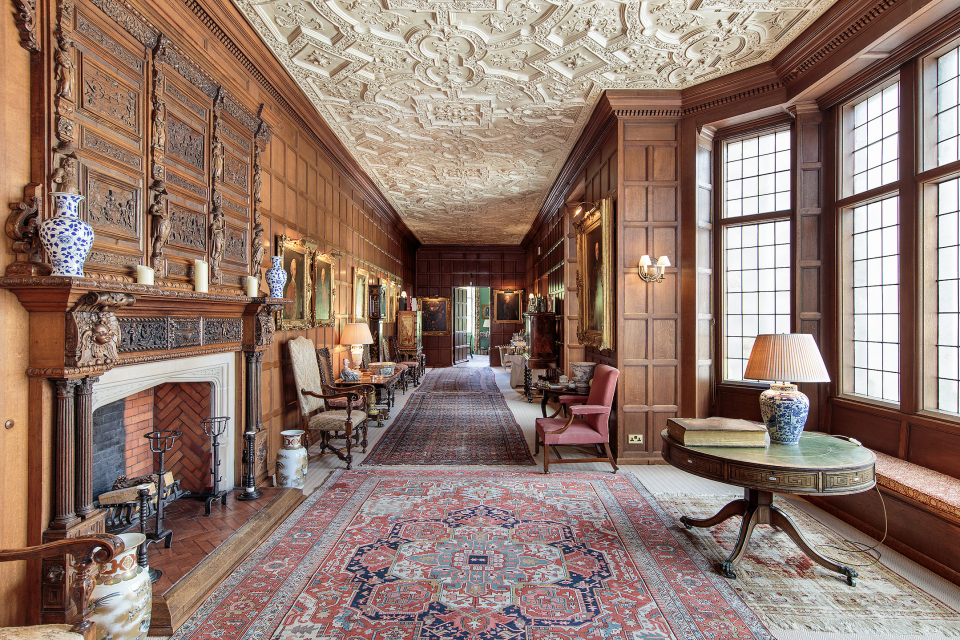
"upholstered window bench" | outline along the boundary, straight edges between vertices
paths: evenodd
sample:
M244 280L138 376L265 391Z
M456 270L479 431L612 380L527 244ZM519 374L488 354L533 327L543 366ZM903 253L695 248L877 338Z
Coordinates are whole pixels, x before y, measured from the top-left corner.
M891 548L956 584L960 585L960 479L875 451L877 456L876 473L878 486L882 494L889 521L889 529L886 544ZM879 540L884 530L884 515L880 500L875 490L847 496L811 497L810 501L830 513Z

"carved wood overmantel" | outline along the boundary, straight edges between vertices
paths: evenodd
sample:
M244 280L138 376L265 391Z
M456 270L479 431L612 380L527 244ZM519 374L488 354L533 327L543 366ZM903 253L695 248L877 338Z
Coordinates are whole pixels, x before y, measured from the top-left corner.
M225 352L245 352L245 388L236 393L245 399L244 430L256 432L261 429L260 383L263 351L272 343L274 332L273 316L285 301L280 299L211 294L95 279L27 275L0 277L0 287L11 291L29 313L29 366L26 372L40 399L46 384L50 400L30 403L30 429L43 442L43 424L52 424L50 461L52 481L37 498L50 508L40 509L39 522L45 522L44 542L104 531L103 511L93 507L92 482L93 403L90 396L100 375L114 367ZM72 576L66 558L46 558L38 568L41 576L40 619L45 622L67 622L75 614L69 595Z

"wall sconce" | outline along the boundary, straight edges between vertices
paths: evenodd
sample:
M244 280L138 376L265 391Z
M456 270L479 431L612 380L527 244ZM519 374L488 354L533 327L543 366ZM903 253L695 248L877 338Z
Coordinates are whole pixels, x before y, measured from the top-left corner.
M599 206L600 202L581 202L576 204L576 208L574 212L574 217L575 217L581 214L587 214L591 213L596 210Z
M643 255L640 260L638 269L639 275L645 282L655 283L663 281L665 274L665 268L671 265L669 258L665 255L660 257L654 265L649 255Z

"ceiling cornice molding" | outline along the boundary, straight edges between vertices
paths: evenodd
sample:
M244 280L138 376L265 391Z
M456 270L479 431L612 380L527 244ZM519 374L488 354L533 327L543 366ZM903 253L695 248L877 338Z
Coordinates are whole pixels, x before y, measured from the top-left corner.
M421 245L420 241L401 218L396 210L329 127L295 81L262 41L261 37L249 24L234 4L217 0L181 0L184 6L190 10L209 31L234 57L283 110L288 117L310 135L311 139L333 162L336 167L371 204L376 212L388 222L395 225L407 241L415 247ZM256 54L237 42L255 43L261 46L254 47ZM267 77L264 68L280 72Z
M751 133L761 133L768 130L780 128L792 124L795 117L785 111L780 113L721 128L716 130L713 135L713 139L718 141L737 137Z
M536 231L548 217L565 204L565 198L570 186L577 178L583 166L603 140L611 127L616 125L617 119L609 99L609 92L602 95L549 191L529 229L520 243L525 248L533 239Z
M948 43L960 35L960 7L922 32L922 38L912 38L890 52L888 56L872 64L838 86L818 97L817 102L820 109L825 110L850 99L866 86L880 77L893 73L903 64L912 58L923 55Z

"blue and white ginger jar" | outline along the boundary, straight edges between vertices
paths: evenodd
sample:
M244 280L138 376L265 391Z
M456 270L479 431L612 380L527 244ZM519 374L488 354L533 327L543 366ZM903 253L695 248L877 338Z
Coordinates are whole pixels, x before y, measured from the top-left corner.
M283 294L284 286L287 280L287 274L282 265L282 258L279 256L271 256L272 263L272 267L266 271L266 279L270 292L270 297L275 298L282 298Z
M83 264L93 244L94 233L90 225L79 218L78 211L79 203L85 198L79 194L60 192L50 192L54 199L56 215L42 222L39 233L41 241L50 258L53 267L52 276L83 277Z

